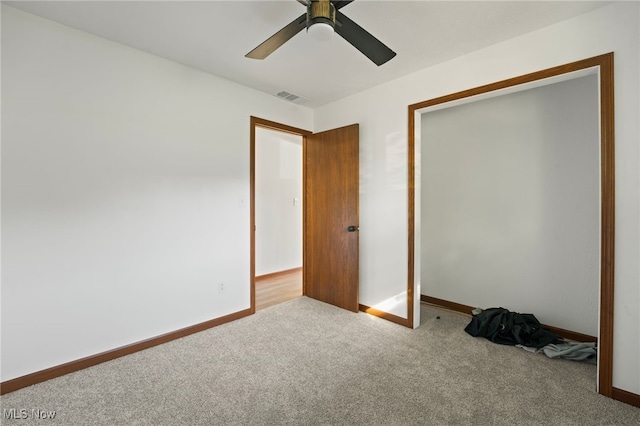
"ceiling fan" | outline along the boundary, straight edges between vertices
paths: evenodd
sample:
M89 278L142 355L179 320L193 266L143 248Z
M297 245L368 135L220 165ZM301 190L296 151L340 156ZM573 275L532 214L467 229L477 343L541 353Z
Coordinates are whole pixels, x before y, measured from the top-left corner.
M360 51L378 66L383 65L397 54L372 35L343 14L338 10L354 1L318 0L296 0L301 4L305 5L307 9L306 13L297 18L258 46L246 55L247 58L264 59L298 33L304 28L309 32L328 32L333 33L334 31Z

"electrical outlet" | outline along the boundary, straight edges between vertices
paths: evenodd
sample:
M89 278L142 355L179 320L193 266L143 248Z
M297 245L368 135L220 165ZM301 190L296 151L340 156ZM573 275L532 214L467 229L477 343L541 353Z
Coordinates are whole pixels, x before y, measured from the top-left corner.
M219 282L218 285L218 294L223 294L225 291L225 284L223 282Z

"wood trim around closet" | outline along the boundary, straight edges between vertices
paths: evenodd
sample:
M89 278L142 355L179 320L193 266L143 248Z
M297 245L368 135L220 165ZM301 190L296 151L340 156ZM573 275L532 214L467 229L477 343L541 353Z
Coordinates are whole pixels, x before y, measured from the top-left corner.
M614 292L615 191L614 102L614 54L612 52L590 58L558 66L489 84L410 105L408 109L408 168L409 172L408 197L408 227L409 231L408 242L408 292L413 291L414 285L415 209L415 116L421 109L486 93L565 74L593 68L599 68L600 95L601 187L601 206L600 293L599 336L598 393L610 397L623 394L613 392L612 375L613 366ZM414 308L409 304L409 312Z

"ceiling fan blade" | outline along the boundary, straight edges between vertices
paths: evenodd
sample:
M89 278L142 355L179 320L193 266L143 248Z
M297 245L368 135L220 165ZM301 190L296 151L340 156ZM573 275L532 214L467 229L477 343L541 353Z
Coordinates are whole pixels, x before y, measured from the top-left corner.
M336 10L337 10L345 6L354 1L355 0L340 0L332 1L334 0L330 1L332 2Z
M264 59L290 39L297 34L304 28L306 28L306 13L305 13L280 30L251 51L244 57L255 59Z
M378 66L382 65L394 57L397 54L368 32L340 12L336 10L336 21L335 32L341 36L366 56Z

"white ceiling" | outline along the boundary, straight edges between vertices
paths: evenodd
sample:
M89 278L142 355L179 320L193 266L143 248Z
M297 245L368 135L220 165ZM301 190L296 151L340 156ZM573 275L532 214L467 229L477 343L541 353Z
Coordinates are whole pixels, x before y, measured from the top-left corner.
M244 58L245 54L274 33L305 12L305 7L294 0L278 1L237 1L4 1L8 5L123 44L170 59L273 95L284 90L305 98L304 106L317 107L349 95L496 43L501 42L606 5L611 2L581 1L440 1L357 0L341 9L343 13L379 39L397 53L397 57L378 67L338 35L326 42L320 42L301 32L263 61Z

